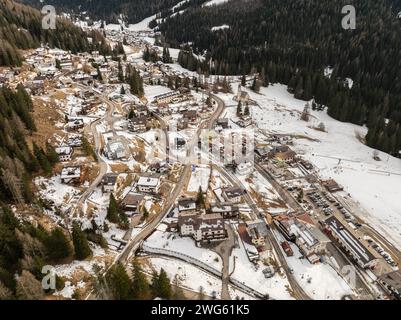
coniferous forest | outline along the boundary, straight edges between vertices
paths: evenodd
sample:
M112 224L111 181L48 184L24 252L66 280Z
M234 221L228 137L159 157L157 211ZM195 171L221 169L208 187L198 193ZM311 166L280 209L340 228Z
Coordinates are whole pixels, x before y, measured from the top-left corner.
M118 23L122 16L124 16L127 23L136 23L152 15L160 12L162 15L182 0L98 0L94 1L86 0L72 0L68 1L64 0L50 0L45 3L55 6L56 10L66 12L78 14L81 12L86 12L93 20L104 20L108 23ZM37 8L41 8L44 4L39 0L18 0L21 2L28 4Z
M0 0L0 39L1 43L0 50L0 65L13 66L19 66L22 59L17 49L26 49L39 47L42 43L54 47L70 51L74 53L85 51L98 50L103 54L111 54L111 49L106 43L102 34L98 32L91 32L89 35L80 28L74 25L70 21L57 17L56 30L48 30L42 29L42 16L38 10L29 7L9 0ZM88 37L93 39L92 44L89 42Z
M192 49L184 48L181 53L179 61L184 67L213 74L236 75L258 72L260 80L265 84L279 82L287 85L296 98L307 100L314 98L315 102L314 107L327 106L329 115L339 120L368 126L369 130L366 140L368 145L396 155L401 147L401 20L397 15L401 7L401 0L363 0L341 1L321 0L317 1L293 0L231 0L225 4L211 7L198 6L188 9L185 13L166 18L158 27L171 47L179 47L183 44L192 43ZM349 4L356 6L356 30L343 30L341 23L344 16L341 12L342 7ZM207 51L207 59L203 62L197 60L192 54L191 49L196 55ZM329 66L333 69L331 77L324 76L324 69ZM346 77L354 80L351 90L345 83ZM229 25L229 28L212 31L213 26Z

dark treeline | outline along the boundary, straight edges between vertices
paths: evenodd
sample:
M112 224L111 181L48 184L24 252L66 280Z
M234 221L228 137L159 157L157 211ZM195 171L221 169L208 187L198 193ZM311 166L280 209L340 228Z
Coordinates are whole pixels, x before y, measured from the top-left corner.
M103 274L99 268L95 268L96 277L93 282L94 293L99 299L106 300L146 300L158 298L165 300L173 299L174 300L181 300L185 299L184 292L180 287L180 283L177 277L171 283L166 272L163 268L159 272L153 271L152 275L148 276L144 271L138 261L135 258L132 262L131 276L128 274L126 269L121 262L116 263ZM149 282L149 277L151 278Z
M15 201L32 202L32 193L30 189L30 185L31 175L37 173L50 173L53 165L59 160L53 149L50 145L46 145L45 150L33 143L33 150L31 151L25 139L26 135L36 131L36 127L31 115L32 107L32 101L22 85L18 85L16 92L5 87L0 88L0 191L0 202L9 203Z
M85 11L94 20L104 20L108 23L117 23L120 18L122 14L126 18L126 23L136 23L152 15L169 9L181 1L182 0L98 0L94 1L86 0L47 0L46 4L54 5L58 13L59 12L66 12L78 14ZM37 8L42 8L44 4L37 0L19 0L19 1L33 6Z
M40 225L36 226L28 222L20 221L8 207L2 207L0 210L0 300L20 299L21 300L36 300L43 299L45 294L49 293L55 289L60 290L64 287L64 283L62 279L56 276L55 282L56 288L45 291L41 282L43 278L46 274L42 273L43 266L69 262L74 258L79 260L83 260L92 254L91 250L88 243L87 237L78 224L74 223L71 237L64 231L58 227L51 230L47 230Z
M39 47L41 43L47 44L52 47L55 47L70 51L74 53L86 51L98 50L103 54L110 54L111 50L101 33L94 31L88 34L67 20L58 17L56 24L56 30L48 30L42 29L42 16L38 10L29 7L9 0L0 0L0 39L1 43L0 50L0 65L13 66L19 66L22 59L17 49L26 49ZM93 45L88 41L88 36L93 38Z
M275 82L286 83L297 98L308 100L314 98L317 105L326 105L330 115L338 120L367 125L370 131L366 138L368 145L393 154L397 153L401 145L401 21L397 16L401 1L389 0L376 1L370 0L355 0L350 2L355 6L357 14L357 30L344 30L341 25L342 18L341 9L350 1L340 1L322 0L317 1L285 0L231 0L227 3L219 6L190 8L183 14L166 19L159 27L167 43L174 48L191 41L195 55L207 50L206 61L200 63L187 47L181 54L179 61L184 67L214 74L248 74L257 71L264 85ZM324 68L331 65L333 72L330 79L324 76ZM348 89L343 81L350 77L354 82L352 89ZM212 31L212 26L218 26L226 24L231 28Z

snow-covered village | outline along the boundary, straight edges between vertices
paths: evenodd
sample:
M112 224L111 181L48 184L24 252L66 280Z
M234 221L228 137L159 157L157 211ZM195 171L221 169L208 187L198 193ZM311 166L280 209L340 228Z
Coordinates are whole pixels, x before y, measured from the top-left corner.
M31 98L33 107L31 114L37 129L25 136L42 170L32 176L33 201L28 202L24 192L25 178L8 168L19 168L19 162L1 153L2 186L14 203L5 211L24 226L16 235L22 244L24 272L16 278L16 290L25 283L23 277L35 276L46 260L39 263L34 258L53 247L59 253L50 259L56 275L56 288L33 293L25 298L60 300L126 299L125 293L110 288L116 276L127 277L135 288L130 297L135 299L244 300L399 300L401 291L401 157L368 146L365 142L367 126L337 121L314 99L297 99L287 85L267 81L267 85L262 85L263 74L257 70L243 75L204 72L188 66L191 59L200 63L207 58L186 48L176 49L165 45L162 33L150 23L159 19L159 15L153 15L136 24L96 22L90 24L84 18L72 19L75 25L89 33L95 30L101 33L112 52L109 56L96 51L80 53L51 47L44 43L36 48L23 50L23 61L20 67L0 67L0 87L9 90L24 90ZM180 1L173 9L175 16L187 10L179 8L188 1ZM7 291L5 278L0 275L0 295ZM323 77L331 78L333 69L327 65ZM215 32L231 28L225 24L211 28ZM218 6L225 1L210 1L203 6ZM350 88L356 83L346 78L343 83ZM43 247L35 237L47 237Z

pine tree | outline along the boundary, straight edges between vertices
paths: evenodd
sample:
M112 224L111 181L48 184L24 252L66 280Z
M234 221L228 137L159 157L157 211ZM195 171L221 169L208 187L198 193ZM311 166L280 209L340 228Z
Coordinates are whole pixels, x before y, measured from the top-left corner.
M110 222L115 223L119 223L120 221L119 216L119 212L118 205L114 196L112 192L110 195L109 204L107 211L107 215L106 217Z
M253 82L251 88L253 91L258 92L259 92L260 88L259 80L258 80L256 76L255 76L253 80Z
M145 206L144 205L143 213L143 217L145 220L149 217L149 213Z
M50 164L53 166L59 161L59 157L55 149L51 144L47 142L46 145L46 156Z
M198 190L196 203L198 207L202 207L205 208L205 201L203 192L201 188L201 187L200 185Z
M118 78L120 82L124 82L125 81L122 67L121 62L119 59L118 64Z
M163 52L162 59L163 63L171 63L172 61L170 55L169 49L165 46L163 48Z
M72 238L74 246L75 254L76 259L80 260L84 260L92 254L92 250L90 249L88 241L86 236L77 222L74 222L73 225L72 234Z
M106 277L108 285L109 286L115 300L130 300L134 298L133 284L126 271L123 265L119 262L115 265L107 272Z
M164 269L162 268L160 271L158 278L158 296L164 299L170 299L172 294L171 286L170 281Z
M241 101L238 101L236 112L237 117L241 116L242 114L242 105Z
M151 285L153 296L156 297L164 299L170 299L172 294L171 285L168 277L167 274L163 268L160 271L160 273L154 272L152 276L152 281Z
M67 257L71 254L72 250L69 241L60 228L55 228L46 239L45 244L48 257L52 260L58 261Z
M133 287L133 293L134 299L139 300L146 300L150 299L151 294L150 290L150 286L145 275L144 274L137 260L134 260L132 264L133 264L133 281L132 279Z
M147 45L143 53L143 59L145 62L149 62L150 60L150 54L148 46Z
M130 119L134 118L135 114L134 110L131 106L128 116L128 119Z
M52 169L52 167L42 148L39 148L35 142L33 142L33 148L34 154L40 165L42 169L45 173L50 173Z
M246 76L244 75L242 75L241 80L241 86L245 87L246 85Z
M101 72L99 66L97 66L97 78L101 83L103 81L103 77Z

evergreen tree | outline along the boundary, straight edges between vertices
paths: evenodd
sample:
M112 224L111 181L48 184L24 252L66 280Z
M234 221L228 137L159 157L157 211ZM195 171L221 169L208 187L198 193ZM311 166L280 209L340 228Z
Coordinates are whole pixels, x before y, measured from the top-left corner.
M97 78L101 83L103 81L103 77L101 72L99 66L97 66Z
M163 268L160 271L160 273L154 272L152 276L152 282L151 286L154 297L158 297L164 299L170 299L172 294L171 285L168 277L167 274Z
M88 241L86 236L77 222L73 223L72 235L73 245L74 243L75 255L76 259L80 260L84 260L92 254L92 250L90 249Z
M150 299L151 292L150 291L150 286L147 279L142 270L140 266L138 261L134 260L133 263L133 281L132 279L133 287L133 293L134 299L139 300L146 300Z
M143 217L145 220L149 217L149 213L145 206L144 205L143 213Z
M205 201L203 192L200 186L199 187L197 195L196 203L198 207L202 207L205 208Z
M241 86L245 87L246 85L246 76L244 75L242 75L241 80Z
M109 204L107 211L107 215L106 217L110 222L115 223L119 223L120 221L119 216L119 212L118 205L114 196L112 192L110 195Z
M242 114L242 105L241 101L238 101L236 112L237 117L241 116Z
M162 268L158 277L158 296L159 296L164 299L170 299L172 294L171 286L170 281L164 269Z
M52 168L47 157L42 148L39 148L35 142L33 142L33 148L34 154L40 165L40 166L45 173L50 173Z
M165 46L163 48L163 52L162 59L163 63L170 63L172 62L172 58L171 60L169 49Z
M46 156L51 166L55 165L59 160L59 157L55 149L50 143L46 143Z
M106 275L106 279L115 300L130 300L134 298L133 284L126 271L123 265L119 262L111 268Z
M45 241L46 250L48 256L51 260L58 261L67 257L71 254L72 250L69 241L60 228L55 228L50 234Z

